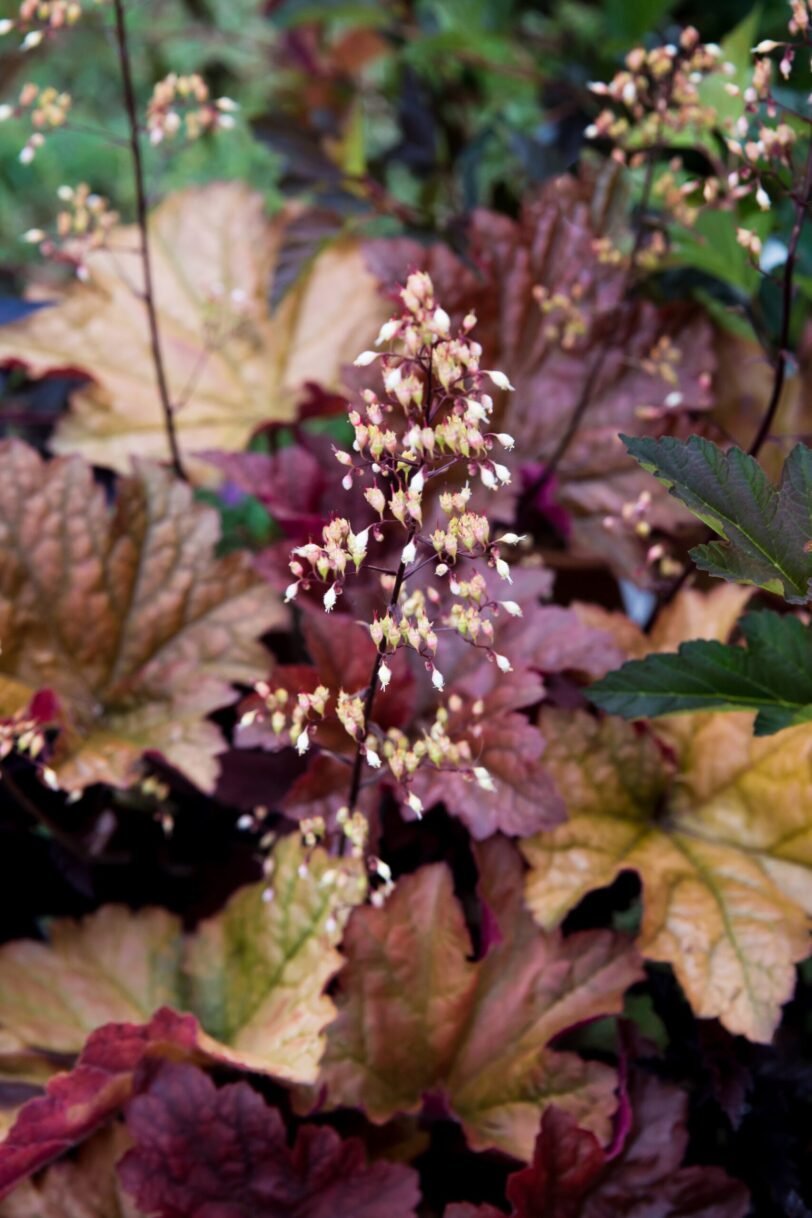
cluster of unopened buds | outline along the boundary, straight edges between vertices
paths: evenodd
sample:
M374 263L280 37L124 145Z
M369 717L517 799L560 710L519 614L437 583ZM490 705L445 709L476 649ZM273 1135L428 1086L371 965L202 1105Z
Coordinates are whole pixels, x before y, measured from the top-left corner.
M29 81L21 89L17 103L0 103L0 122L29 115L33 130L19 154L20 163L28 164L32 161L45 142L45 132L61 127L66 123L72 102L70 94L58 91L54 86L40 86Z
M533 290L533 295L538 304L542 314L546 319L544 333L547 340L560 345L564 351L573 350L581 338L585 337L588 331L588 324L582 304L583 286L579 283L575 283L569 294L562 291L552 292L543 285L536 285Z
M30 244L37 245L44 256L72 264L80 280L88 277L84 259L88 253L105 245L109 235L118 220L118 213L111 209L107 199L93 192L87 184L83 183L75 187L64 185L59 188L57 195L62 206L56 217L55 233L50 234L39 228L29 229L23 236L23 240Z
M633 162L640 148L668 142L668 136L690 131L713 129L718 125L717 111L703 100L701 85L708 76L719 73L729 76L735 74L735 67L724 60L721 50L716 44L703 44L696 28L688 27L682 31L679 44L666 44L649 49L637 46L626 55L624 68L608 83L594 82L589 85L593 93L613 103L619 109L605 108L586 132L587 138L609 138L615 146L615 159Z
M212 100L206 83L199 74L181 75L171 73L155 85L147 110L147 129L150 142L154 145L175 137L182 129L187 139L193 140L209 131L230 129L234 127L237 103L225 96Z

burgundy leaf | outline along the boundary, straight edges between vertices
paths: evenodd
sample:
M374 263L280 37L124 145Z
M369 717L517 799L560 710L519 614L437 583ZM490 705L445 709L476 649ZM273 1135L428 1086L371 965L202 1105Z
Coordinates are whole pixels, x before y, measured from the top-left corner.
M127 1124L135 1143L118 1168L123 1183L141 1209L157 1218L342 1218L413 1218L419 1197L416 1172L406 1166L382 1161L367 1164L363 1144L357 1139L344 1140L329 1127L303 1126L291 1148L280 1114L246 1083L230 1084L218 1090L208 1076L193 1066L162 1062L144 1091L128 1105Z

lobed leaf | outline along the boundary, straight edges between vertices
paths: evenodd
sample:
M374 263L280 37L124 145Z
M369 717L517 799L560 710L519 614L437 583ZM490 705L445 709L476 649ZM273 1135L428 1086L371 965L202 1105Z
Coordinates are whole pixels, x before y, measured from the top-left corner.
M25 709L35 692L46 689L55 694L61 731L52 765L64 790L79 790L97 781L125 787L139 775L142 755L157 752L204 790L213 790L217 773L216 755L226 747L218 728L205 717L236 698L231 682L251 683L266 669L266 654L256 638L287 617L278 599L258 578L244 555L214 558L219 529L214 511L194 505L191 490L158 465L138 464L135 474L120 481L114 508L109 508L88 464L76 457L45 463L33 449L18 441L2 441L0 453L0 715L12 715Z
M181 450L186 455L208 448L241 449L261 423L295 418L297 398L307 380L335 387L347 355L368 343L388 313L353 241L340 242L323 251L270 315L268 302L289 216L266 218L262 197L241 183L223 181L169 195L149 216L157 309L165 366ZM88 280L67 287L51 306L0 330L0 362L22 362L37 376L61 369L86 372L93 383L73 392L71 412L57 425L52 447L60 454L78 452L94 463L128 473L132 454L163 459L168 457L165 423L156 387L145 311L140 296L142 283L137 229L122 226L110 232L109 247L93 251L87 258Z
M622 869L635 869L642 879L644 912L639 946L647 958L670 962L698 1017L718 1017L731 1032L768 1043L779 1020L781 1004L791 996L795 982L794 963L807 955L812 835L812 727L800 726L762 740L752 738L750 715L693 716L663 723L661 740L615 718L598 722L586 713L543 712L541 723L549 741L546 760L567 805L568 822L521 844L531 868L527 881L527 902L542 927L551 928L589 891L609 884Z
M812 450L801 444L796 445L785 462L779 486L776 490L756 460L735 447L726 451L700 436L691 436L686 442L669 436L658 440L623 436L628 451L644 468L657 477L677 498L724 540L700 546L690 552L697 565L712 575L757 586L784 596L790 603L804 604L810 597L812 585L812 552L807 548L812 536Z
M539 932L522 903L520 858L506 840L493 838L479 849L482 897L498 923L501 938L480 962L470 960L471 942L448 868L438 863L401 879L385 907L358 909L349 922L343 945L348 961L339 981L337 1019L330 1027L321 1077L330 1104L362 1107L374 1122L384 1122L397 1112L417 1112L428 1094L442 1100L461 1121L473 1149L496 1147L523 1160L530 1157L540 1114L552 1102L563 1106L601 1134L606 1134L613 1106L614 1072L602 1065L549 1049L550 1040L570 1026L618 1010L626 987L640 976L636 955L621 937L599 932L570 936Z
M326 1126L302 1125L291 1147L281 1115L245 1082L217 1088L209 1077L194 1066L163 1062L142 1092L128 1105L127 1124L135 1143L118 1168L122 1181L143 1211L158 1218L197 1218L204 1213L216 1213L228 1218L329 1218L352 1214L353 1218L414 1218L419 1197L417 1175L411 1167L379 1160L368 1165L363 1143L357 1138L343 1140L336 1131Z
M702 640L683 643L675 654L653 654L641 660L631 661L590 688L588 697L605 711L633 718L696 710L758 710L754 733L763 736L812 719L812 628L793 617L764 611L747 615L740 624L748 649Z

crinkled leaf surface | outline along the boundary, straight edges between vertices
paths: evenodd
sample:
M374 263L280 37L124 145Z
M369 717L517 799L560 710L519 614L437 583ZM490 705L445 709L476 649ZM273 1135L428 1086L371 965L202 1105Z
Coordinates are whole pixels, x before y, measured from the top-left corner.
M764 611L747 615L740 624L748 648L701 640L681 644L677 653L653 654L642 660L631 661L590 689L589 697L605 711L631 718L699 710L758 710L754 733L763 736L812 719L812 628L793 617Z
M776 490L756 460L735 447L726 451L702 437L692 436L686 442L670 437L659 439L623 437L629 453L669 488L670 492L724 540L697 547L690 554L699 567L713 575L742 583L753 584L784 596L790 603L805 603L810 597L812 585L812 554L807 547L812 538L812 450L798 443L785 462L779 486Z
M546 760L568 807L567 823L521 843L531 869L527 882L527 901L542 926L553 927L589 890L609 884L621 869L632 868L642 876L644 911L640 947L648 958L671 962L694 1010L701 1017L718 1017L730 1031L768 1042L794 986L794 965L808 951L806 908L812 911L812 727L794 727L769 738L753 739L750 715L696 715L663 723L662 739L615 718L599 722L585 713L546 711L540 722L549 742ZM672 763L665 745L677 755Z
M636 954L621 937L596 931L563 939L555 932L540 932L523 906L520 857L504 839L494 838L479 849L482 897L498 923L501 939L480 961L472 962L470 937L445 864L430 865L400 880L385 907L358 909L350 920L343 946L349 962L340 976L337 1019L330 1027L321 1078L330 1104L360 1106L378 1123L401 1111L417 1111L428 1094L442 1098L463 1124L469 1142L476 1150L494 1146L520 1158L529 1159L541 1111L552 1102L562 1105L603 1136L614 1107L614 1073L607 1067L548 1049L551 1038L577 1023L618 1010L625 989L640 976Z
M260 582L244 556L213 557L220 529L214 512L194 505L190 488L156 465L144 464L117 485L115 505L109 508L88 464L76 456L45 463L32 448L18 441L3 441L0 452L0 715L23 711L35 691L49 688L58 700L61 731L53 764L61 786L74 791L97 781L123 786L135 780L143 753L156 751L203 789L212 790L217 776L216 755L226 747L219 731L205 716L236 698L231 682L254 682L267 667L267 654L256 638L286 616L276 596Z
M238 890L220 913L201 923L194 932L184 937L178 917L156 908L135 913L109 905L79 923L67 920L52 924L49 943L18 940L0 947L0 1025L28 1045L56 1052L78 1052L90 1032L104 1024L144 1022L161 1006L194 1013L209 1036L240 1065L297 1081L314 1080L323 1047L323 1030L336 1011L323 989L343 961L336 948L348 913L363 891L356 867L348 861L340 866L319 849L306 854L294 835L279 842L270 859L270 881Z
M155 289L162 348L181 449L187 455L206 448L241 449L260 423L294 417L298 393L307 380L335 387L342 365L369 342L388 312L354 242L340 242L324 251L288 293L272 316L267 308L276 265L289 217L266 218L262 197L237 181L188 189L168 197L149 218ZM82 370L93 382L73 394L71 411L59 425L52 445L60 453L79 451L92 462L128 472L132 453L158 458L168 457L165 427L156 385L145 312L138 294L143 286L136 228L124 226L110 233L109 246L87 256L88 280L68 287L53 305L0 330L0 361L20 361L38 375L60 369Z
M142 1093L128 1106L127 1125L135 1144L118 1168L123 1182L142 1210L158 1218L198 1218L207 1213L229 1218L409 1218L413 1218L419 1197L417 1175L410 1167L379 1160L368 1165L363 1144L359 1139L343 1139L331 1128L306 1125L299 1129L292 1147L279 1111L269 1107L258 1093L244 1082L217 1088L206 1074L190 1065L162 1063Z

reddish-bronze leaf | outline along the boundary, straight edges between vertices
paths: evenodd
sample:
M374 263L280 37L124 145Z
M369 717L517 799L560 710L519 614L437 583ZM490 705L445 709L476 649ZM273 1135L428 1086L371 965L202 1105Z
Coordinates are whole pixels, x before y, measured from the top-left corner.
M76 1153L53 1164L36 1178L23 1181L0 1203L0 1218L142 1218L142 1213L126 1195L117 1176L116 1163L132 1143L120 1121L102 1129L85 1143Z
M530 1157L540 1114L549 1103L561 1104L598 1132L606 1135L613 1106L614 1074L609 1068L548 1049L551 1039L574 1024L618 1010L625 988L640 976L638 959L625 940L604 932L567 937L540 933L522 904L520 858L507 841L494 838L479 851L482 897L499 926L499 940L478 963L470 959L471 943L449 870L443 865L428 866L401 880L384 908L359 908L350 920L343 945L349 961L340 978L337 1021L330 1027L322 1074L330 1105L362 1106L373 1121L383 1122L398 1111L417 1112L427 1094L442 1096L460 1120L473 1148L497 1147L522 1159Z
M121 1179L142 1210L158 1218L327 1218L413 1218L419 1197L416 1173L409 1167L381 1160L368 1164L363 1144L357 1139L344 1140L330 1127L302 1126L291 1148L281 1116L244 1082L216 1088L209 1076L190 1065L162 1063L142 1093L128 1105L127 1124L135 1143L119 1167Z
M684 511L629 460L616 434L661 434L666 426L692 426L688 412L710 406L709 383L715 364L710 325L694 311L659 308L641 296L618 311L626 279L623 268L599 260L593 242L608 230L604 214L607 184L563 176L548 183L524 208L518 221L483 209L472 214L465 260L442 244L424 247L411 240L379 240L366 245L369 265L385 285L402 279L412 265L425 266L453 320L473 309L480 321L477 333L490 366L508 369L516 391L503 406L501 425L514 436L524 459L543 464L556 448L585 390L590 389L588 410L557 472L558 502L571 517L570 550L640 575L641 547L628 529L607 533L602 521L645 490L652 494L651 521L668 529L687 519ZM564 304L545 313L533 293L538 285L546 291L548 304L557 295ZM677 361L650 359L658 341ZM567 322L573 323L568 341L561 343Z
M123 787L137 778L143 753L156 752L205 790L213 789L217 773L216 755L226 746L218 729L205 716L236 698L231 682L253 683L266 669L267 658L257 636L287 618L276 596L257 579L244 556L213 557L220 530L215 512L194 504L191 490L157 465L139 464L135 474L119 481L115 506L109 508L88 464L76 457L45 463L34 450L17 441L4 441L0 453L0 715L23 711L35 690L50 689L56 697L61 730L53 763L60 785L72 791L100 781Z

